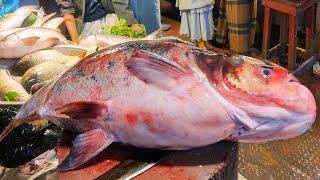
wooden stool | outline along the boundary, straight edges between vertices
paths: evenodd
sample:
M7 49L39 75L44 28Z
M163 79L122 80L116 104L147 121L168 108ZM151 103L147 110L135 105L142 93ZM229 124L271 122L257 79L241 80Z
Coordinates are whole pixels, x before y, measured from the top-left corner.
M270 58L269 53L273 55L278 52L280 48L280 52L279 56L282 61L286 56L286 51L288 32L288 23L289 25L289 36L288 59L288 69L292 70L296 69L296 59L297 49L299 56L306 60L298 69L305 69L305 66L312 67L313 64L316 63L316 57L314 53L315 25L315 13L317 0L262 0L262 5L265 5L264 22L263 38L262 51L262 57L266 59ZM270 44L271 18L271 9L277 10L282 13L280 19L280 37L279 44L274 47L270 49ZM297 24L298 22L297 15L305 11L306 29L306 38L305 49L300 48L296 47L297 45Z

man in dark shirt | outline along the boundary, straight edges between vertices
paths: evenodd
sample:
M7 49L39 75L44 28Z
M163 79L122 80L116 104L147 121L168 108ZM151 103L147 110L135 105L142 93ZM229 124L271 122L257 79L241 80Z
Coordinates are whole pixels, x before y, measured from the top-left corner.
M123 18L127 20L127 25L132 27L136 31L141 31L142 29L137 23L129 4L128 0L56 0L57 4L59 7L62 14L66 20L65 21L66 26L73 42L78 42L78 32L80 28L76 26L75 18L83 21L80 32L82 36L91 34L102 33L103 29L106 24L108 15L114 13L120 18Z

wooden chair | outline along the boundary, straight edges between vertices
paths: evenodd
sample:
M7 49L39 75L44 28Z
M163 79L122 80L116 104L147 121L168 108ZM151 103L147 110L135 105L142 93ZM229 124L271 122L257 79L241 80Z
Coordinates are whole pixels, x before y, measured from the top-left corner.
M292 70L296 69L296 60L297 50L299 56L307 60L298 68L301 69L307 68L303 66L311 67L316 61L316 57L314 53L315 25L315 16L316 6L317 0L262 0L262 4L265 8L264 19L263 42L262 47L262 57L266 59L270 58L270 54L274 55L275 53L279 54L280 60L286 59L287 36L289 38L288 55L288 69ZM280 35L279 44L274 47L270 49L270 35L271 27L271 10L275 10L281 13L280 22ZM306 28L306 36L305 49L297 47L297 32L298 14L305 12ZM289 36L288 35L288 26L289 28Z

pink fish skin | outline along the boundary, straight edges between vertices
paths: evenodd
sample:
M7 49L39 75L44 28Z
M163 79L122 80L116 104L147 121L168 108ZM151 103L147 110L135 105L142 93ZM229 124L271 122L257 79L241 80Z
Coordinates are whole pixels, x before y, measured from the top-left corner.
M7 30L14 28L19 28L22 24L25 18L27 18L30 14L31 12L35 12L39 11L38 7L36 6L25 6L18 8L10 17L4 20L0 23L0 31Z
M243 56L217 54L213 52L180 43L160 40L156 41L139 41L122 44L107 48L83 58L74 66L39 90L20 109L15 119L0 136L0 141L15 127L22 123L44 118L67 130L78 133L75 139L69 155L57 168L62 171L73 169L85 163L99 153L113 142L120 142L140 147L183 150L210 144L226 139L264 142L270 140L294 137L309 129L315 119L316 106L314 98L308 89L299 83L287 70L280 67L268 64L259 60Z
M45 23L41 26L43 27L53 29L57 29L60 24L65 20L63 17L55 17L57 18L53 18L49 20Z
M29 53L48 48L58 44L68 44L67 39L60 33L54 30L46 28L40 27L27 27L29 28L24 28L18 31L8 35L0 40L0 57L5 58L20 58Z

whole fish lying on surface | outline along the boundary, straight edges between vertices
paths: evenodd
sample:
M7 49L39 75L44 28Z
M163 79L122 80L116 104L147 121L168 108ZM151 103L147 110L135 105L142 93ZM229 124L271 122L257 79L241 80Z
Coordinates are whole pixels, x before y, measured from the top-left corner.
M53 79L55 77L66 70L66 68L63 64L56 62L52 61L48 61L34 66L27 70L21 78L20 80L20 84L28 91L26 92L30 92L32 86L38 83L41 83L45 81Z
M56 30L60 24L64 21L64 18L54 18L50 20L46 23L41 26L41 24L36 26L35 24L31 26L34 27L42 27L51 29ZM11 29L0 31L0 40L7 36L8 35L9 35L15 32L19 31L23 29L26 29L24 28L13 28Z
M51 50L47 49L49 50L44 50L38 51L28 54L20 59L14 66L13 70L18 73L21 74L25 73L26 71L32 67L45 62L49 61L53 61L59 63L64 63L68 61L78 60L81 58L77 56L71 56L65 55L55 50Z
M38 10L36 21L30 26L33 27L40 27L48 20L56 14L57 13L52 13L48 15L45 15L45 13L43 9L41 7L39 11Z
M58 27L65 19L61 17L55 17L57 18L53 18L47 21L47 22L42 25L42 27L52 29L57 29Z
M234 140L242 140L250 142L264 142L269 140L290 138L301 134L310 128L316 117L316 106L314 98L310 91L285 69L245 56L220 54L179 43L157 40L155 41L139 41L121 44L101 50L82 59L74 66L47 84L34 94L31 99L22 106L14 120L0 136L0 141L19 124L29 122L35 119L46 119L63 128L79 134L75 137L69 156L57 167L61 172L78 167L88 161L114 142L120 142L140 147L183 150L208 145L228 138Z
M0 69L0 101L6 101L6 97L7 93L13 92L18 93L16 97L15 96L15 101L25 101L29 99L30 97L30 96L22 86L21 84L20 84L12 78L11 74L5 69Z
M20 58L28 54L33 52L51 47L57 44L68 44L68 40L60 33L54 30L46 28L40 27L31 27L29 28L25 28L9 35L0 40L0 57L5 58Z
M87 36L80 41L79 44L80 46L84 46L88 47L93 46L102 46L107 47L118 44L132 41L147 40L153 40L158 38L162 36L162 32L161 29L158 30L150 34L143 38L133 38L122 36L111 34L96 34Z
M0 31L7 30L14 28L19 28L22 24L26 17L27 18L30 14L32 12L38 12L39 10L37 6L25 6L18 8L10 17L0 22Z

